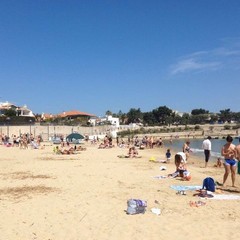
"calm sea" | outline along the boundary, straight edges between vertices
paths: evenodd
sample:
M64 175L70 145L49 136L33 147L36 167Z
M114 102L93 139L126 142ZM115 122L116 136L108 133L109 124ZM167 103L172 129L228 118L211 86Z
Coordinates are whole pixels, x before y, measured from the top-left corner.
M216 158L221 156L221 150L222 146L226 143L226 140L224 139L211 139L212 147L211 156L210 160L216 160ZM190 147L192 151L191 155L195 155L197 157L203 157L204 155L202 147L202 143L204 139L190 139ZM171 144L165 140L164 143L165 147L173 149L175 151L182 151L183 144L186 142L186 139L174 139L172 144ZM239 139L237 138L236 137L232 143L236 145L239 144Z

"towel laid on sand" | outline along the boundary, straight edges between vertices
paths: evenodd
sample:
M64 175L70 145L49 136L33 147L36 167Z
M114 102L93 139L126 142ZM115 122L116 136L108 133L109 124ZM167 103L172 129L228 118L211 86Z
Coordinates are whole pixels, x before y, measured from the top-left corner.
M212 193L213 197L208 199L223 200L240 200L240 195L228 194L213 194Z
M185 191L190 190L191 191L198 190L202 188L202 186L194 186L196 185L190 186L185 186L181 185L183 186L175 185L171 185L170 187L175 190L178 191Z
M161 176L155 176L152 178L159 179L164 179L168 178L168 177L164 175L159 175Z

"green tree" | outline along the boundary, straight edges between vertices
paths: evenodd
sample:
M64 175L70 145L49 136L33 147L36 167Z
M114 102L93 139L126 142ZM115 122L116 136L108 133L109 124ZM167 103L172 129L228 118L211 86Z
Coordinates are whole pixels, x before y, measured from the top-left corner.
M238 123L240 123L240 112L236 112L232 114L233 120L234 120Z
M110 116L108 115L113 115L112 111L108 110L107 110L105 114L105 115Z
M156 120L156 119L153 113L151 112L146 112L144 113L143 114L143 118L144 124L151 125L155 125L157 123Z
M210 111L201 108L199 109L193 109L191 112L192 115L199 115L202 114L200 115L204 114L208 114L209 112Z
M16 110L14 109L7 109L6 111L5 109L4 115L8 117L11 117L16 116Z
M163 125L167 124L167 118L168 120L172 113L172 110L165 106L161 106L157 108L152 111L153 113L153 114L158 122Z
M221 121L226 122L226 121L229 122L232 120L232 115L233 117L232 111L231 113L230 109L226 109L224 110L220 110L220 112L219 116L221 120Z
M204 114L201 114L197 115L192 115L190 118L190 124L205 124L208 120L208 115Z
M178 125L181 123L181 119L182 119L180 115L176 114L174 114L173 117L173 124Z
M128 122L129 123L139 123L141 122L143 118L143 114L140 109L141 108L135 109L136 108L131 108L127 114Z
M190 123L190 114L186 113L184 113L181 119L180 125L181 124L182 125L186 125Z
M213 123L218 121L219 117L217 114L211 114L210 117L210 122Z

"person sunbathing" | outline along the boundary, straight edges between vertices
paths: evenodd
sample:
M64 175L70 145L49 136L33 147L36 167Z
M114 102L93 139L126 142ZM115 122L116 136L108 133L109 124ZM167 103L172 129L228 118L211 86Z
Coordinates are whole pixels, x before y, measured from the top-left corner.
M54 153L59 154L69 155L70 154L74 154L74 148L71 147L67 149L67 148L58 149L60 148L57 146L53 149Z
M76 146L76 144L74 148L76 152L77 151L85 151L86 149L87 148L80 146L82 145Z
M57 146L53 148L53 152L56 154L61 154L61 151L58 146Z
M108 147L108 145L104 143L100 143L98 148L101 149L109 148Z

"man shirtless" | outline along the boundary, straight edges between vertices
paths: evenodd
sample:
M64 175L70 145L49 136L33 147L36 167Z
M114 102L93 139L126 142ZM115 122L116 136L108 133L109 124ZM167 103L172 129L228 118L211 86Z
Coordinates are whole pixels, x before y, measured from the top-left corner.
M240 145L239 143L236 147L236 157L238 160L239 162L240 160Z
M237 166L237 162L235 159L237 156L236 146L233 144L232 143L233 139L229 134L226 139L227 143L223 146L221 152L222 156L224 156L225 160L225 165L224 163L225 171L223 178L223 187L231 171L232 186L235 187L235 178Z

